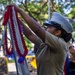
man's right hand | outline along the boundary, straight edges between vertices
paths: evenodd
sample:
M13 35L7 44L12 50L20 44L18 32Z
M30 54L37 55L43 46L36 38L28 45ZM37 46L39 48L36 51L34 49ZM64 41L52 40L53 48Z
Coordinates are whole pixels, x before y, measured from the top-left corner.
M17 5L13 4L10 4L6 6L6 8L9 7L14 7L16 12L21 12L19 11L23 9L20 9Z

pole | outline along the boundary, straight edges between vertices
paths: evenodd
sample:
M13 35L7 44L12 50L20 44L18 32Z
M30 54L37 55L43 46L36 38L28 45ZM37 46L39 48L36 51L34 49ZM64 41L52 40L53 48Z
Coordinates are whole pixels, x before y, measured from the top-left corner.
M15 63L17 74L18 75L19 75L17 62L15 50L14 45L14 41L13 40L11 31L9 23L8 24L9 30L10 34L9 32L11 38L11 42L12 44L14 57Z
M19 75L18 68L18 66L16 56L15 50L14 43L12 36L12 34L10 28L9 22L8 21L8 26L9 30L10 34L9 32L11 38L11 42L12 44L14 57L15 63L17 74L18 75ZM13 2L14 1L10 0L10 3L8 4L12 4Z
M48 0L48 20L50 20L50 0Z

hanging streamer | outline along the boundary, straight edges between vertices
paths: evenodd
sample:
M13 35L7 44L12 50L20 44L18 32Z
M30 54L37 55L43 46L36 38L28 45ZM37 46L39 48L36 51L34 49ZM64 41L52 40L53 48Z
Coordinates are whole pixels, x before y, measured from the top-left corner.
M7 54L11 55L13 53L11 45L10 45L9 49L8 46L7 39L8 41L7 34L7 28L5 33L4 40L4 50L6 50Z
M16 12L14 7L10 6L12 7L7 7L6 11L4 15L4 18L3 25L6 26L8 22L9 26L10 24L11 33L12 31L12 36L16 50L19 56L21 57L25 57L27 55L28 51L27 47L24 40L22 32L20 26L20 21L19 21L17 12ZM8 50L7 47L6 48L7 50L6 50L9 55L10 53L11 55L12 51L8 51ZM5 42L6 45L7 46L7 43L6 39L8 38L5 39L6 43ZM24 53L20 52L23 50ZM6 35L6 34L5 33L5 35Z

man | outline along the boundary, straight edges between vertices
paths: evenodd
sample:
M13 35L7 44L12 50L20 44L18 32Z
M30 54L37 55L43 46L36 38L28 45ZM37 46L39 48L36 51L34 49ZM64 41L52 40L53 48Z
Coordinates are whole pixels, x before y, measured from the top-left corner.
M38 49L36 53L37 69L37 75L63 75L64 64L65 58L66 60L66 56L68 49L68 47L66 42L68 42L72 37L71 32L72 34L73 29L71 25L63 16L56 12L54 12L52 17L50 21L43 23L47 26L46 30L43 29L39 23L38 23L28 15L19 8L17 6L13 5L7 5L10 6L14 6L16 11L17 12L22 16L25 21L31 29L31 30L25 26L21 21L21 23L23 27L25 36L38 47Z
M70 75L75 75L75 47L73 46L71 46L69 50L70 52L70 60L69 65L70 63Z
M74 46L71 46L69 50L70 54L70 57L69 57L71 61L75 63L75 50Z
M75 75L75 50L73 45L72 44L69 48L69 50L68 54L66 58L65 67L64 72L65 74L63 75Z

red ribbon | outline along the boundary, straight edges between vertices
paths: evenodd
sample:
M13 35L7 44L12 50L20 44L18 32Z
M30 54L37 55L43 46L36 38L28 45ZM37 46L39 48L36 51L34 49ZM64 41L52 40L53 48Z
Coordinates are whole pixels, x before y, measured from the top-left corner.
M10 18L10 22L9 23L11 24L9 24L11 28L13 38L15 46L16 49L19 56L24 57L27 55L28 51L28 50L25 43L21 30L19 21L17 11L15 15L16 15L18 25L19 31L21 38L23 46L24 50L25 49L23 54L21 53L19 48L18 45L17 38L16 37L14 24L13 21L14 23L13 19L12 6L11 7L7 7L7 11L5 12L4 17L3 25L5 26ZM7 50L6 50L8 54L11 54L11 51L10 53L6 47ZM7 43L6 41L5 45Z
M13 52L12 47L10 50L11 45L8 49L7 40L7 31L5 34L5 40L4 45L5 43L4 47L7 53L7 54L11 55Z

